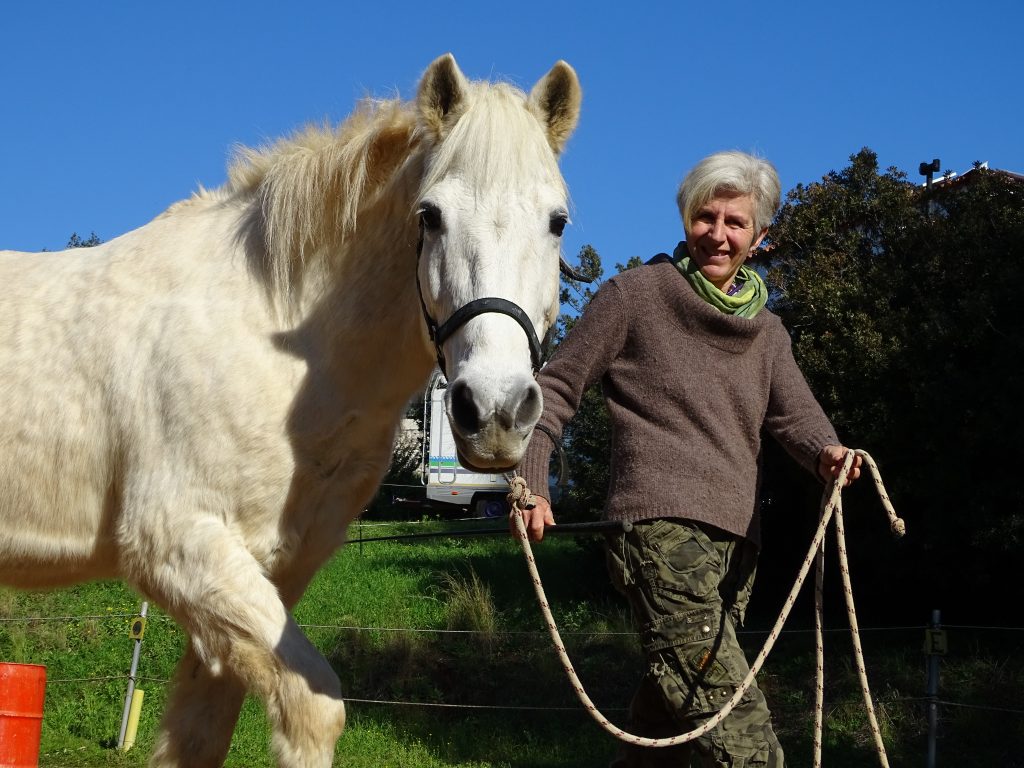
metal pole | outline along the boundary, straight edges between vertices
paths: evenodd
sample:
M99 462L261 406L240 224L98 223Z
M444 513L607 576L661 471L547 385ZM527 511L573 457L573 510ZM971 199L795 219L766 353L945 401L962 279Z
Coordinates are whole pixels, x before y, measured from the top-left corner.
M939 609L934 609L931 615L931 621L926 645L927 661L928 735L927 757L926 768L935 768L936 764L938 711L939 675L939 665L940 655L945 649L944 635L940 627L941 617Z
M932 188L933 174L939 172L941 168L940 159L936 158L929 163L920 163L918 172L926 177L926 193L927 203L925 212L927 217L931 217L933 210L933 205L930 194Z
M489 527L476 529L443 530L425 533L399 534L386 536L362 538L358 539L360 546L364 543L373 542L407 540L450 537L454 538L468 536L509 536L509 530L504 527ZM628 532L632 530L632 523L628 521L596 521L594 522L568 523L549 526L544 529L545 536L554 535L571 535L594 534L608 532Z
M135 689L137 672L142 640L141 636L136 638L135 643L129 676L129 682L123 712L118 741L118 750L123 749L133 696ZM148 611L148 602L143 600L140 611L140 615L144 620Z

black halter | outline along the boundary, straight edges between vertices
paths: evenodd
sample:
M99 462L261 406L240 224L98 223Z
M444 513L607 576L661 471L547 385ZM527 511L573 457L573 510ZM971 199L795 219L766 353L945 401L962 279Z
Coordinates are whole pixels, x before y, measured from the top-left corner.
M418 295L429 336L435 347L437 363L442 374L447 378L446 363L442 349L443 343L464 324L476 316L487 313L503 314L515 320L523 329L527 336L533 370L535 374L539 371L543 362L542 344L537 335L533 325L525 311L512 301L497 297L486 297L475 299L456 310L445 322L439 325L431 316L426 308L419 276L419 264L423 246L423 225L421 221L417 246L416 277ZM560 271L569 278L583 282L592 282L575 271L560 256Z

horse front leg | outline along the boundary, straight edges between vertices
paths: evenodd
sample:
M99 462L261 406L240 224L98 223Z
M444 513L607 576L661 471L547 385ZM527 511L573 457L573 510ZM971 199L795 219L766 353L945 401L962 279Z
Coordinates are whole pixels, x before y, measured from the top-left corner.
M226 674L215 675L199 657L190 641L186 652L178 664L170 699L165 709L157 741L150 762L150 766L194 766L198 768L216 768L222 765L227 755L238 716L246 694L246 688L243 682L232 675Z
M176 618L191 636L192 667L183 662L177 675L184 689L174 692L151 763L152 768L179 768L222 764L245 689L256 694L263 700L272 732L272 747L281 768L328 768L332 762L335 744L344 727L345 713L338 677L291 617L276 588L238 538L219 521L207 518L193 526L188 544L149 572L151 577L140 579L140 586ZM203 720L211 705L203 700L204 692L227 706L229 713Z

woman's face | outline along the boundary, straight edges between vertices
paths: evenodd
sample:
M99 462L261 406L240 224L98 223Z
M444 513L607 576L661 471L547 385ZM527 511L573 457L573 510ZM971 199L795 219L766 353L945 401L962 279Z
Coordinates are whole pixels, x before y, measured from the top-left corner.
M750 195L733 195L724 193L715 197L695 212L687 236L687 246L691 257L698 265L703 275L723 292L728 290L740 268L765 236L767 229L757 232L754 228L754 201Z

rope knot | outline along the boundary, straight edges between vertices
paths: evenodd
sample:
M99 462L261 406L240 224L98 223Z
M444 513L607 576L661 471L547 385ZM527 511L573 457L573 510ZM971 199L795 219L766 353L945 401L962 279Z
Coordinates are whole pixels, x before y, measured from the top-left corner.
M536 504L535 499L524 478L517 475L509 480L510 489L506 497L510 507L517 508L521 510L532 508Z

